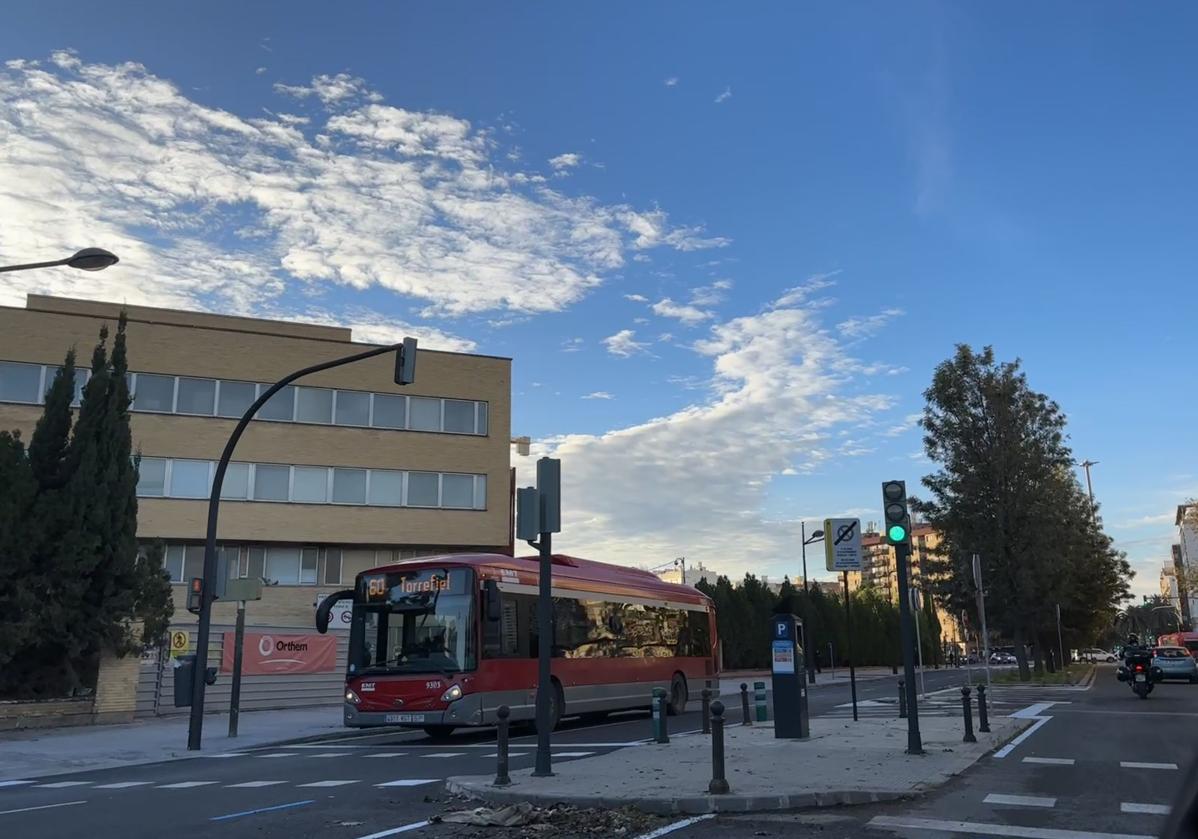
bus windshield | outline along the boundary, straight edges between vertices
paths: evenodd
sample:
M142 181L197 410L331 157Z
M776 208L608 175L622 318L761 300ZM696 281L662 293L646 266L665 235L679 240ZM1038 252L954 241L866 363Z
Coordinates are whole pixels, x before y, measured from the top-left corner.
M469 569L425 569L402 572L364 574L360 577L355 607L354 630L351 634L351 669L359 673L451 673L475 669L475 647L473 635L473 575Z

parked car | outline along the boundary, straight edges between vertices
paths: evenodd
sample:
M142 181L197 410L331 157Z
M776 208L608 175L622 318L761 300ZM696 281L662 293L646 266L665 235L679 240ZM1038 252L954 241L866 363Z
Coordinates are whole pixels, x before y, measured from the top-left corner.
M1153 648L1152 666L1160 668L1163 675L1163 680L1184 680L1193 684L1198 682L1198 665L1188 649L1184 647L1165 646Z
M1079 655L1080 660L1090 662L1114 662L1118 661L1118 657L1112 652L1097 648L1083 649Z
M994 665L1004 665L1015 664L1017 661L1016 657L1010 653L999 651L994 651L990 657L990 663Z

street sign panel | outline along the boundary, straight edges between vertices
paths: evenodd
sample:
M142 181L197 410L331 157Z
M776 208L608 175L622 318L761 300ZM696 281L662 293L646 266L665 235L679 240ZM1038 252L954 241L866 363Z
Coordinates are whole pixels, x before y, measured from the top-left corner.
M185 630L175 630L170 633L170 656L173 658L187 654L189 650L190 644L189 632Z
M862 571L863 565L860 519L825 519L824 523L826 567L828 571L840 572L845 571Z

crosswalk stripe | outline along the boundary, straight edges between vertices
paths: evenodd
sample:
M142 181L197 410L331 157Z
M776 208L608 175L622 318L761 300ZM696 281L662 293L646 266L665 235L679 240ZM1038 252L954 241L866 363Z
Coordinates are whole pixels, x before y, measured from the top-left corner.
M95 789L122 789L139 786L149 785L153 783L152 781L124 781L96 786Z
M266 781L261 780L257 781L251 781L229 785L225 788L258 788L282 784L287 782L280 780L272 780Z
M1119 765L1123 768L1163 770L1177 770L1179 766L1175 763L1161 763L1121 761Z
M1075 759L1067 758L1030 757L1025 757L1021 760L1024 763L1050 765L1060 765L1073 766L1075 763Z
M39 788L60 789L88 785L94 783L91 781L64 781L58 782L35 785Z
M533 754L532 752L522 752L509 752L509 758L524 757ZM498 752L494 752L484 756L484 758L498 758ZM559 754L555 756L563 756Z
M984 803L1005 805L1050 808L1055 807L1056 798L1046 797L1000 794L988 794L984 799Z
M1171 811L1171 806L1167 805L1127 802L1122 802L1120 808L1122 813L1136 814L1169 815Z
M448 758L462 756L466 753L460 752L440 752L423 755L423 757L430 758Z
M302 788L323 787L335 787L358 783L361 782L358 780L324 780L320 781L297 785Z
M368 758L391 758L403 756L407 753L377 753L375 754L364 755L361 757Z
M394 781L376 784L373 786L380 787L406 787L422 785L432 783L437 783L438 779L400 779Z
M231 752L227 753L207 754L200 754L199 757L210 758L216 759L217 758L229 758L245 756L248 752Z
M584 751L582 752L558 752L553 754L553 756L558 758L565 757L581 757L595 754L592 752Z
M1008 824L998 824L898 816L876 816L867 823L868 827L896 830L919 830L921 835L931 832L950 834L961 833L990 837L1020 837L1024 839L1154 839L1148 834L1106 833L1055 828L1045 828Z
M13 786L33 784L35 782L31 780L8 780L6 781L0 781L0 788Z
M201 786L218 784L218 781L186 781L172 784L162 785L155 788L162 789L187 789Z
M330 758L348 756L350 752L328 752L326 753L320 753L309 755L307 756L311 758Z
M295 756L299 753L293 752L275 752L277 753L258 754L253 756L259 758L282 758Z

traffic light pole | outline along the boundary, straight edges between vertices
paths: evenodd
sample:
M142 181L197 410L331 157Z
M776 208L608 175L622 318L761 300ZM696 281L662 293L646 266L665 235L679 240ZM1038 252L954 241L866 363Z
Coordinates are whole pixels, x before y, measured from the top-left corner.
M280 390L294 381L310 374L393 352L406 351L409 345L414 359L415 342L408 338L404 343L380 347L298 370L278 381L258 397L242 416L228 439L216 468L209 500L205 551L197 632L195 667L188 737L188 750L201 750L206 671L208 655L212 604L215 598L217 563L216 543L219 508L225 474L235 448L249 423L264 404Z
M918 718L917 693L913 650L914 636L913 617L910 606L908 575L908 564L911 551L909 543L895 544L901 628L901 639L904 673L904 687L906 694L908 729L908 754L923 754Z
M551 708L552 694L551 659L553 638L552 603L552 533L542 532L538 540L539 556L539 592L537 610L538 638L538 673L535 712L537 735L537 745L533 777L552 777L551 744Z

